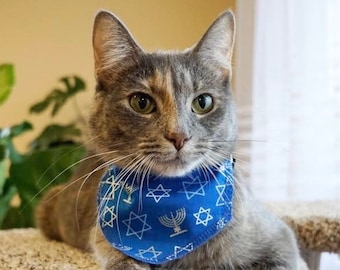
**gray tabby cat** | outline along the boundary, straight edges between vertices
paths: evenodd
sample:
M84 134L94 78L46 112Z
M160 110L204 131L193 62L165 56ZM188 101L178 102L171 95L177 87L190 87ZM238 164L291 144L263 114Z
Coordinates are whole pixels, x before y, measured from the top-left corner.
M97 86L94 104L89 123L91 138L89 148L89 154L70 183L56 187L48 192L37 209L37 225L47 237L64 241L76 247L94 252L104 268L117 270L136 269L287 269L299 269L299 253L293 233L284 223L257 203L249 191L242 183L236 165L232 220L220 233L197 249L179 259L155 266L139 262L114 249L107 241L97 223L97 191L100 179L109 165L114 164L127 170L144 170L157 175L174 176L184 175L198 167L216 166L229 157L233 152L237 138L235 108L230 87L231 75L231 62L235 31L235 21L232 12L227 11L220 15L194 47L183 52L161 52L147 53L140 48L120 21L111 13L103 11L96 16L93 32L93 41Z

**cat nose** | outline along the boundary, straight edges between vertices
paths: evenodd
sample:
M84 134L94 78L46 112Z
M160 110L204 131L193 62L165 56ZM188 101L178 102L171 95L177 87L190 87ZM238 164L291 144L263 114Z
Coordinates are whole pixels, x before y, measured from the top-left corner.
M184 144L189 140L190 140L191 137L190 137L186 134L182 132L172 132L167 135L165 135L165 137L168 141L172 142L175 147L178 151L182 148L183 148Z

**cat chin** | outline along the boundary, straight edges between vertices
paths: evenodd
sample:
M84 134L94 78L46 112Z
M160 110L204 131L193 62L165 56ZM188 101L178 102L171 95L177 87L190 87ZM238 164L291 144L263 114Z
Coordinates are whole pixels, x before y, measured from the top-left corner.
M183 176L190 173L193 170L199 165L199 160L198 160L194 162L183 163L182 161L176 160L172 160L174 161L165 162L161 162L154 165L152 169L152 173L156 175L168 177L178 177Z

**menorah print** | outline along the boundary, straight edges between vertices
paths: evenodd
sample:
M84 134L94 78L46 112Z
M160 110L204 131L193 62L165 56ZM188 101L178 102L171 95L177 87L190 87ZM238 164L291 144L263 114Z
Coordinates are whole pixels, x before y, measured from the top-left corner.
M173 228L174 232L174 233L169 236L172 237L173 237L183 233L187 232L187 230L182 230L180 227L181 223L182 224L186 217L186 212L185 208L181 208L176 210L176 217L171 211L170 214L170 218L166 215L164 215L158 218L161 224L167 227L172 228Z
M129 204L133 203L132 202L131 197L132 199L132 194L140 188L138 186L134 186L133 184L130 185L126 184L126 187L125 185L124 190L128 193L128 197L122 200L125 202Z

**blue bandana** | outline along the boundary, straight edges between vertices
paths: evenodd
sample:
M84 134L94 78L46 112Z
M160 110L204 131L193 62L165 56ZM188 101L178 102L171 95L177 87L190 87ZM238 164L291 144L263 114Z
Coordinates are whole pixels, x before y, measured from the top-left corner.
M218 169L212 168L205 170L196 170L183 177L161 177L153 175L147 175L147 180L141 181L146 175L131 172L127 172L116 167L110 167L101 180L98 195L98 221L104 235L114 248L137 260L151 264L161 264L182 257L208 241L224 228L232 218L233 174L233 161L227 160Z

